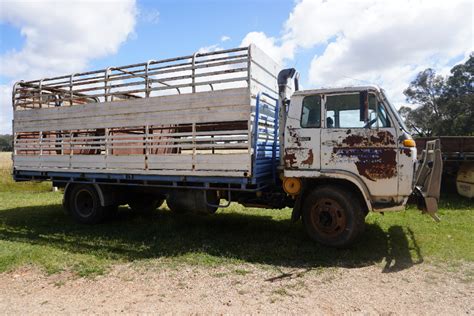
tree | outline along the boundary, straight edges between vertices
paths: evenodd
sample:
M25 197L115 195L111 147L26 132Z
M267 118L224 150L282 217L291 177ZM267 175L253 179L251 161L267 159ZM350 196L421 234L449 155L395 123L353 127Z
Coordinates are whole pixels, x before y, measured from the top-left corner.
M12 136L10 135L0 135L0 152L3 151L12 151Z
M474 99L473 95L474 81L474 55L471 55L469 59L463 64L457 65L451 69L451 74L447 79L437 75L433 69L427 69L419 73L404 92L408 102L418 106L413 109L409 107L402 107L399 111L409 127L417 134L421 136L460 135L474 135Z

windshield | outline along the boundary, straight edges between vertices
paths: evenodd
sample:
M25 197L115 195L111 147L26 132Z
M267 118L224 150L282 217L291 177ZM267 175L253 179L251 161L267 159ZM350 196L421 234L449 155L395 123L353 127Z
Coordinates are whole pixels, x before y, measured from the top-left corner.
M387 98L384 90L382 88L382 94L384 101L390 108L390 109L395 116L400 126L406 133L410 134L409 131L408 127L405 125L404 121L401 117L396 109L393 105Z

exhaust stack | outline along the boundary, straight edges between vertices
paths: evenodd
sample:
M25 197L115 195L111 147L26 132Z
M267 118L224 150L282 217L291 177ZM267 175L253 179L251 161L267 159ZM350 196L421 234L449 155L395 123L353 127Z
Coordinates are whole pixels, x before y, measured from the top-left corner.
M279 102L280 106L278 116L279 114L279 139L280 161L280 166L283 166L284 138L284 132L286 124L287 107L288 107L290 100L288 94L288 81L290 78L294 78L294 91L299 91L299 73L293 68L287 68L289 69L284 69L279 72L277 80L278 82L279 98Z

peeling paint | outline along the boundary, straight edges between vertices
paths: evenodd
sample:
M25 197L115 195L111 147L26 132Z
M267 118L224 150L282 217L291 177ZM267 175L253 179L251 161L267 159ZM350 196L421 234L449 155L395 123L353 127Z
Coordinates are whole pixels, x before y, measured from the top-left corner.
M357 145L361 145L364 141L364 137L359 135L349 135L349 136L345 138L342 142L342 143L346 144L351 147L353 147Z
M411 157L411 150L408 148L403 148L401 149L400 150L400 154L402 154L402 153L409 157Z
M367 136L355 134L347 136L346 138L342 140L342 144L344 144L350 147L380 147L392 145L396 145L395 144L394 136L390 132L386 131L380 131L375 135L367 135Z
M290 137L291 137L295 140L294 141L299 148L301 145L301 143L299 139L299 134L297 132L298 129L291 126L289 126L287 127Z
M303 164L310 165L310 167L313 163L314 157L312 149L309 149L308 155L307 159L306 159L301 162Z
M294 152L290 152L287 148L285 151L284 160L286 169L287 168L294 168L294 164L296 164L296 155Z
M333 149L333 157L346 157L352 160L355 159L355 164L360 175L363 176L372 181L376 181L379 179L387 179L397 176L396 149L376 148L337 148L337 147Z

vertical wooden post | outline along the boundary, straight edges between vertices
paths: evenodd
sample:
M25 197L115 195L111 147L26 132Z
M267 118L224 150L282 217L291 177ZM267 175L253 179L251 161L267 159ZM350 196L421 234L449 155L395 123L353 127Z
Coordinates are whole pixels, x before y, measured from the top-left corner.
M195 170L196 160L196 124L194 121L192 124L192 142L193 146L192 161L192 170Z
M70 79L70 106L74 105L73 104L73 80L74 74L71 74Z
M40 150L39 155L42 156L43 154L42 144L43 142L43 131L40 131L39 134L39 148Z

